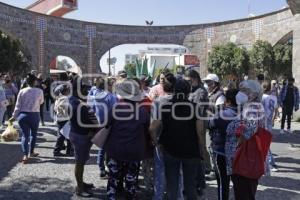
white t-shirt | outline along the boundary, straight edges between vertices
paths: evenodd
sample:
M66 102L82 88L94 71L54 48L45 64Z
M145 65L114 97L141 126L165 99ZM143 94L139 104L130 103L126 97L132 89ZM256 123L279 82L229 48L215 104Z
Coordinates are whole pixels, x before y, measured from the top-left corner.
M224 105L226 100L226 99L224 95L220 95L222 96L218 97L215 104L217 105L215 106Z
M275 109L277 108L277 97L273 95L265 94L264 94L262 98L262 103L264 107L265 114L266 124L267 129L270 130L272 129L272 125L273 123L272 121Z

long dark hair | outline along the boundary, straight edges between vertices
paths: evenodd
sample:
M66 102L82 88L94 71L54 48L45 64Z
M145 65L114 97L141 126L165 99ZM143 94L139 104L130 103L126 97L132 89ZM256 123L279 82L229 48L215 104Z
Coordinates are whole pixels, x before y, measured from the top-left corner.
M30 73L28 75L27 73L26 81L27 85L31 87L34 87L35 82L37 79L38 78L34 75Z
M174 102L179 101L183 101L188 100L188 94L189 96L191 86L188 81L187 81L183 79L177 79L176 82L174 89L175 92L172 100Z
M198 84L198 86L202 85L202 81L198 72L194 70L189 70L188 72L187 70L186 76L192 79L197 80Z

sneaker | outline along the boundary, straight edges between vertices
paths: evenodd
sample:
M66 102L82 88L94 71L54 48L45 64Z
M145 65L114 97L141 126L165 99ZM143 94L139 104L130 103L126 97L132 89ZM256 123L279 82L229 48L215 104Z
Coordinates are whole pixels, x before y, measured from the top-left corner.
M74 152L72 151L68 152L66 152L66 156L69 157L74 157Z
M54 157L63 157L67 155L60 153L62 152L55 152L54 155Z
M292 133L291 129L287 129L288 134L289 133Z
M272 167L271 170L271 172L278 172L278 168L274 167Z
M87 198L93 197L93 193L90 191L84 188L80 188L76 187L75 192L76 195L80 197Z
M101 170L100 172L100 176L101 178L105 178L107 174L108 173L104 170Z
M85 183L84 181L83 186L84 188L88 190L91 189L95 188L94 184L90 183Z
M205 178L207 181L211 181L216 180L216 176L214 172L209 173L211 174L205 176Z
M284 134L285 133L284 129L281 129L280 134Z

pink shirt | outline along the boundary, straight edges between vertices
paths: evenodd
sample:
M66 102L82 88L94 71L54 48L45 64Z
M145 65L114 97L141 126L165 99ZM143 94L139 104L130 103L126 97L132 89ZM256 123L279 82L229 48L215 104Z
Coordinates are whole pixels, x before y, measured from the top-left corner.
M17 118L20 112L40 112L40 106L44 101L43 91L42 90L38 88L27 87L19 91L15 108L13 115L14 118Z
M168 94L163 90L163 88L162 84L159 84L151 88L149 93L149 97L151 100L155 100L157 98L161 96L164 96Z

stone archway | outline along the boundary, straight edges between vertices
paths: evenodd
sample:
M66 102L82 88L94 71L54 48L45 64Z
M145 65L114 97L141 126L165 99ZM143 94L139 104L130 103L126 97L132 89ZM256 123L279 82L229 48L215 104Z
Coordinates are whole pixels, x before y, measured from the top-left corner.
M249 18L206 24L175 26L134 26L94 23L53 17L32 12L0 3L0 27L12 33L22 40L31 52L33 65L45 74L49 73L47 65L53 57L60 54L75 57L78 63L82 68L84 73L97 73L98 59L107 51L111 48L120 44L153 43L161 43L182 45L190 49L192 54L196 54L202 63L200 67L202 75L206 74L207 68L206 64L209 51L216 45L232 41L241 46L251 47L254 42L259 39L268 41L272 44L276 44L287 32L294 31L294 53L293 69L297 77L300 81L300 72L297 68L300 64L300 45L296 41L300 40L300 17L296 8L299 4L292 4L291 9L287 8L260 16Z

